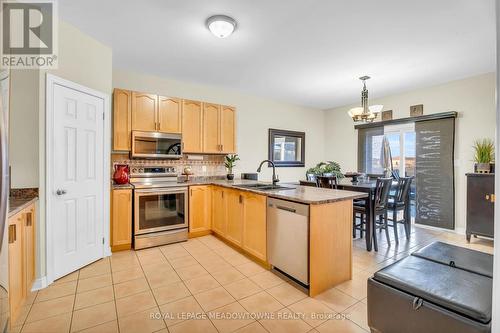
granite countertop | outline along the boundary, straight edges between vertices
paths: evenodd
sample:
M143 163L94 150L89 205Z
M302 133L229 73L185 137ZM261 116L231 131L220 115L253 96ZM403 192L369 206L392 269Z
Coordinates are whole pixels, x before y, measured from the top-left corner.
M32 204L38 200L38 196L17 196L15 197L9 197L9 208L8 217L14 216L16 214Z
M265 191L253 188L243 188L237 187L238 185L253 184L258 183L265 184L269 184L271 183L258 182L251 180L236 180L232 181L224 180L207 180L205 181L190 181L182 183L176 183L176 186L183 185L189 186L200 185L215 185L254 193L270 197L308 204L323 204L346 200L357 199L367 197L366 193L350 191L328 189L297 185L293 183L280 183L278 184L289 188L267 191Z
M111 185L112 189L133 189L134 187L133 185L129 183L125 184L116 184L112 183Z
M231 181L223 179L212 179L194 178L193 180L168 183L161 186L164 187L174 187L204 185L215 185L238 190L251 192L269 197L287 200L307 204L322 204L346 200L358 199L366 197L367 193L350 191L329 189L306 186L301 186L294 183L280 183L278 184L287 188L268 191L261 190L254 188L240 188L239 185L256 184L272 184L270 183L262 182L251 180L244 180L238 179ZM123 185L112 185L112 189L131 188L135 188L130 183Z

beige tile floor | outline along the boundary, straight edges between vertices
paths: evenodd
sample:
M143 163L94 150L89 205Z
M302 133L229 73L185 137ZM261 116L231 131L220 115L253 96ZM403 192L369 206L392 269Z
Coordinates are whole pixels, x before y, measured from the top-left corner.
M364 251L364 240L355 239L353 249L353 279L327 291L312 299L214 237L208 236L192 239L187 242L138 251L119 252L88 266L57 281L48 288L32 293L13 329L14 332L123 332L204 332L367 332L366 279L379 269L431 242L439 240L491 253L494 249L491 241L474 238L470 245L465 241L465 237L451 233L414 228L410 242L405 240L398 246L388 246L384 234L380 234L380 248L378 253Z

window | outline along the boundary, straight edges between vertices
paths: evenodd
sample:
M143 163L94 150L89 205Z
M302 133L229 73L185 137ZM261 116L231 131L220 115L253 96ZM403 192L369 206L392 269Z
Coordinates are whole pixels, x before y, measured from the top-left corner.
M305 164L305 133L285 130L269 129L269 159L274 162L276 166L287 167L303 167Z
M373 127L375 128L359 129L358 134L358 171L369 174L383 174L383 169L380 158L381 154L382 142L384 133L383 131L383 127Z

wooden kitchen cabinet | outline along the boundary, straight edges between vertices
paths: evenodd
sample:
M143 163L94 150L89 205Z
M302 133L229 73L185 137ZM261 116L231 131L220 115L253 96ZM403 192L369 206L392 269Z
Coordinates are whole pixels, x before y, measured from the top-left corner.
M203 137L202 130L203 124L203 120L202 103L197 101L183 100L182 111L182 136L183 146L182 150L186 153L201 153L203 150L203 146L202 141Z
M215 104L205 103L203 105L203 152L208 153L221 153L220 134L220 106Z
M265 196L247 192L242 192L243 202L243 236L242 245L244 250L265 262L267 259L267 255L266 251L267 245L267 233L266 210L266 205L267 201Z
M165 133L181 133L182 123L182 103L180 99L171 97L158 96L158 131Z
M8 219L8 240L9 284L9 302L11 318L11 322L15 322L19 316L28 294L31 290L35 279L35 248L36 243L35 236L35 205L33 204Z
M117 251L130 249L132 241L132 189L112 189L111 212L111 249L113 252Z
M235 142L235 109L231 107L218 105L217 104L203 103L203 153L216 153L221 154L236 153Z
M25 253L24 257L25 265L25 281L27 293L31 290L32 286L35 281L35 237L35 207L31 206L25 210L24 227L24 249Z
M236 111L234 107L164 96L121 89L114 89L113 98L113 151L131 151L131 131L153 131L165 133L177 133L182 135L183 152L188 153L227 154L236 152Z
M131 123L132 121L131 117L132 99L132 92L127 90L118 89L114 89L113 98L113 150L120 151L130 151L131 147L131 131L132 127Z
M227 230L225 235L226 239L237 245L241 247L242 246L243 228L243 204L243 197L239 190L224 190L227 195L226 210Z
M26 283L24 254L25 252L23 241L23 226L25 222L25 216L24 212L21 212L9 219L9 227L8 234L9 244L8 248L9 264L9 297L11 318L12 322L15 322L19 315L19 313L26 295Z
M217 187L212 187L212 230L216 233L225 238L227 228L226 217L226 201L225 190L221 187L215 186Z
M234 107L226 106L221 106L220 109L220 152L227 154L232 153L236 153L236 132L235 128L236 120L236 110Z
M137 92L132 92L132 130L145 131L154 131L158 130L157 120L158 99L157 95L150 94Z
M205 235L210 233L212 216L211 212L212 208L212 186L191 186L189 190L189 230L190 236L198 236Z

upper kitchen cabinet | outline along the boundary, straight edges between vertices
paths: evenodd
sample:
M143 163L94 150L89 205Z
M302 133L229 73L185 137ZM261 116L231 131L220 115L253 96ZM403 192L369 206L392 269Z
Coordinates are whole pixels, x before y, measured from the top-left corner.
M181 133L182 123L182 107L181 100L177 98L158 96L158 131L166 133Z
M119 89L114 89L113 100L113 150L121 151L129 151L131 148L131 132L132 124L131 115L132 93L131 91Z
M215 104L205 103L203 105L203 153L227 154L236 152L235 141L235 108L227 106L223 106Z
M226 106L220 106L220 138L221 152L225 154L232 153L236 153L236 132L235 128L236 120L236 111L234 107Z
M203 106L203 152L208 153L221 153L220 134L220 106L216 104L204 103Z
M183 152L188 153L225 154L236 153L236 111L234 107L177 98L120 89L114 89L113 100L113 151L131 151L131 131L153 131L157 132L182 134Z
M201 153L203 150L202 140L203 138L202 134L203 120L202 103L197 101L187 100L182 100L182 130L183 152L190 153Z
M136 92L132 92L132 130L145 131L157 131L158 129L157 113L158 107L158 96L156 95Z

